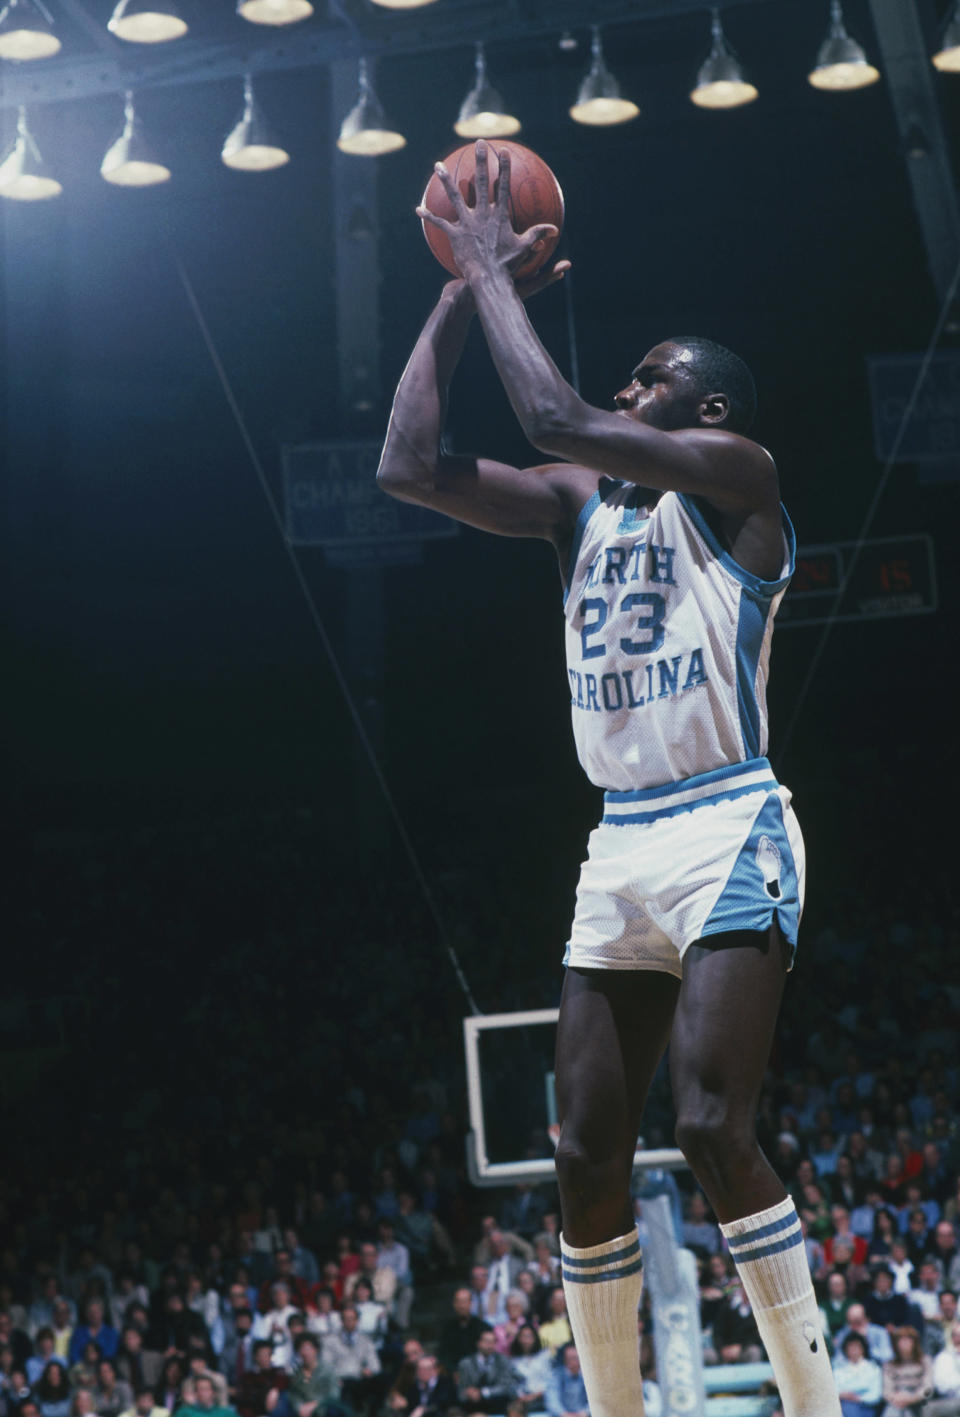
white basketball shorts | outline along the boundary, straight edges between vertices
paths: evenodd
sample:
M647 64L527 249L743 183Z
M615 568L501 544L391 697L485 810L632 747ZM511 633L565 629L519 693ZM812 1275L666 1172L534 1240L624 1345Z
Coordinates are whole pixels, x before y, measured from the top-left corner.
M759 758L651 789L605 793L603 819L589 838L588 857L582 866L573 925L563 964L586 969L653 969L682 977L683 957L690 944L733 929L766 932L774 918L791 949L791 967L804 896L805 856L801 832L790 803L791 793L778 783L766 758Z

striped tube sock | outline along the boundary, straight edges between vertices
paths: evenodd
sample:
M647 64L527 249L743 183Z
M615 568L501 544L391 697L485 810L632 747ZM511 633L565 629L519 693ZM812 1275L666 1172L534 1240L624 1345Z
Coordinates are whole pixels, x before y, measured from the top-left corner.
M643 1281L641 1252L636 1230L593 1247L577 1248L568 1245L561 1234L562 1277L569 1319L579 1357L588 1397L591 1417L643 1417L644 1408L639 1358L638 1313Z
M776 1206L721 1226L749 1300L777 1382L785 1417L840 1417L840 1404L810 1276L799 1218L792 1200L788 1197Z

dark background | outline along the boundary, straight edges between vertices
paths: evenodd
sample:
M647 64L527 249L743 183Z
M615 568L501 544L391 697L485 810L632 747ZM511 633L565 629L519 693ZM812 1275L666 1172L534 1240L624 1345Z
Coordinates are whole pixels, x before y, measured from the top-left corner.
M257 176L226 171L217 154L239 104L233 80L143 92L139 106L175 176L161 190L117 191L99 179L99 160L117 125L115 97L38 107L32 130L66 190L56 203L2 204L5 683L8 859L34 898L57 896L76 950L97 950L98 927L72 916L61 856L73 841L127 837L132 831L272 812L310 814L308 908L322 921L339 861L372 880L411 872L392 825L377 826L376 788L357 784L355 732L176 275L178 256L188 273L277 496L282 443L384 430L389 398L358 428L338 406L331 211L334 141L322 68L262 76L257 92L294 157L284 171ZM756 435L773 450L801 544L856 537L881 472L873 450L865 356L923 350L938 315L885 82L850 95L816 93L805 80L824 29L826 5L774 0L727 13L727 32L762 91L757 103L732 113L701 113L685 97L706 44L702 14L615 27L604 36L609 63L644 113L620 129L584 130L565 117L587 56L560 52L554 40L489 47L493 78L524 120L522 139L551 163L565 190L573 310L584 397L606 405L645 350L669 334L700 332L736 348L757 372L761 409ZM355 684L360 698L374 697L383 765L431 890L439 890L451 933L466 898L481 902L490 859L511 881L496 928L533 949L547 979L559 956L577 863L598 803L575 762L568 726L557 572L547 547L464 532L426 547L422 564L384 572L385 660L381 685ZM879 505L873 535L930 532L937 546L940 608L936 615L836 627L813 679L781 775L793 787L810 854L812 918L829 919L837 883L878 891L954 775L957 481L926 485L911 466L898 466ZM378 160L383 384L388 395L443 278L411 214L433 160L456 142L449 127L472 74L472 55L464 49L381 60L376 83L385 107L409 138L404 152ZM450 416L457 447L532 462L477 334L466 353ZM819 641L820 629L783 629L775 645L770 697L774 755ZM308 549L300 559L338 654L349 668L348 575ZM562 369L570 370L566 296L557 288L537 298L532 317ZM205 868L186 845L171 891L203 897ZM946 130L956 132L960 79L936 75ZM850 0L847 25L876 54L867 4ZM121 984L139 968L135 949L114 964ZM416 930L420 950L438 949L428 918ZM945 6L921 7L931 25Z

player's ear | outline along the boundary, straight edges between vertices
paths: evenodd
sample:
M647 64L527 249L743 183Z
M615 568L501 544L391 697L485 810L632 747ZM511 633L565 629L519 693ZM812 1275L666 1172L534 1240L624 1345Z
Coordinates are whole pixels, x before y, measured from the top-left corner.
M728 395L717 393L708 396L702 400L699 411L702 424L716 426L723 424L727 419L730 407Z

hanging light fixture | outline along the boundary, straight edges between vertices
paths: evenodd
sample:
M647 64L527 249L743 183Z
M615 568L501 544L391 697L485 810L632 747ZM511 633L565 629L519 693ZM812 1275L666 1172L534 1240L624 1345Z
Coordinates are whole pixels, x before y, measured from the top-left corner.
M237 0L237 14L250 22L263 25L281 26L298 22L309 17L314 11L314 7L310 0Z
M373 0L373 2L383 8L404 10L408 9L419 8L428 4L436 2L434 0Z
M25 109L22 105L19 110L16 137L12 146L0 164L0 197L20 201L34 201L50 199L61 194L62 185L49 174L28 128Z
M943 72L960 72L960 0L958 0L946 24L939 50L932 57L932 61L936 68Z
M290 161L290 154L274 141L266 126L254 97L251 78L248 74L244 81L244 108L239 120L227 137L222 148L221 157L224 164L236 170L251 171L265 171L281 167Z
M58 52L62 45L53 30L53 19L40 0L10 0L0 11L0 57L15 61L26 61L48 57Z
M619 84L607 68L603 56L599 27L592 26L591 67L581 83L576 101L569 111L575 122L591 126L610 126L630 121L639 115L640 108L631 101L622 97Z
M173 0L119 0L107 25L110 32L129 42L150 44L167 42L179 38L187 32L188 26L182 19Z
M114 186L141 187L162 184L171 178L171 170L156 159L143 137L142 128L136 116L132 91L125 94L124 123L121 133L107 151L101 165L101 176Z
M500 95L489 83L487 72L484 46L482 42L476 42L475 83L463 101L454 129L458 135L467 138L477 138L508 137L520 131L521 127L520 121L506 110Z
M758 89L745 78L739 61L729 45L722 27L719 7L713 6L711 27L712 49L698 72L696 84L690 95L692 102L698 106L711 109L726 109L742 106L758 98Z
M829 32L819 50L815 66L808 76L809 83L818 89L838 91L859 89L870 85L880 79L880 71L870 63L862 46L848 34L844 24L841 0L831 0L831 14Z
M359 65L359 96L356 104L343 121L337 143L339 150L354 155L377 156L401 149L407 144L404 135L389 127L382 107L373 89L369 76L366 59L361 59Z

